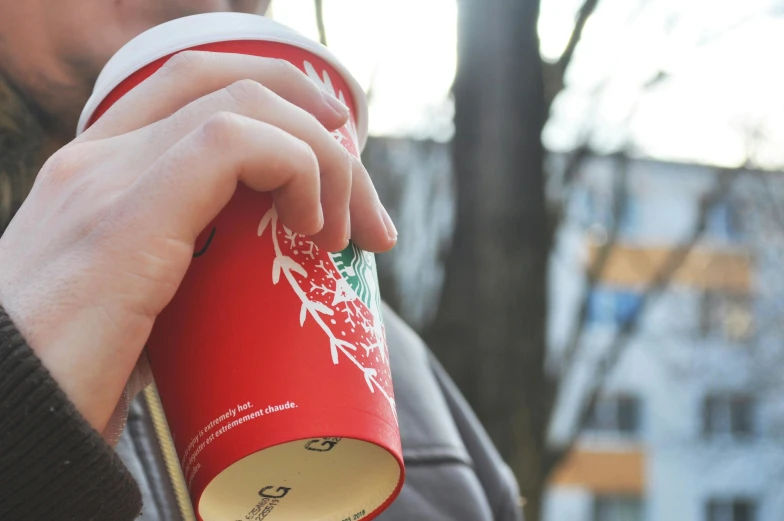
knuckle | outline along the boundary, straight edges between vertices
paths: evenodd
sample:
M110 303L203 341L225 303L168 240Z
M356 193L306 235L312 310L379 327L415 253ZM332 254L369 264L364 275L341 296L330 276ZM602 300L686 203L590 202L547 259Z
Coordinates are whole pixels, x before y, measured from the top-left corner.
M227 111L223 111L210 116L201 126L201 137L205 145L210 146L223 147L229 145L236 137L239 131L241 124L240 117L236 114Z
M206 58L207 53L200 51L187 50L177 53L164 63L160 71L161 73L176 76L187 76L195 74L202 66Z
M269 65L276 73L290 78L297 79L303 76L300 70L290 62L284 59L278 58L269 58L268 61Z
M86 169L86 163L85 154L81 147L74 146L63 148L57 152L48 159L42 168L39 174L39 178L44 182L60 184L74 178L82 171Z
M306 142L299 140L301 153L298 155L301 163L301 172L306 175L311 176L318 177L320 171L318 158L314 150Z
M257 107L258 105L267 103L274 95L271 90L265 87L256 81L249 79L243 79L233 83L226 88L226 92L242 107L248 106Z

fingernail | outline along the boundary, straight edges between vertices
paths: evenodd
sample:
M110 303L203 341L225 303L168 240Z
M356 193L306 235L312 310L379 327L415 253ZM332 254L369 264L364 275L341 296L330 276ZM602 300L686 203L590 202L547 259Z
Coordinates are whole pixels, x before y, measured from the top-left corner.
M338 116L342 117L346 117L349 113L349 108L337 98L326 92L322 91L322 95L324 99L327 104Z
M318 209L318 229L317 233L323 229L324 223L324 219L323 208L321 204L319 202Z
M396 228L391 218L385 208L381 205L380 211L380 215L383 221L387 231L388 235L391 239L397 239L398 235Z

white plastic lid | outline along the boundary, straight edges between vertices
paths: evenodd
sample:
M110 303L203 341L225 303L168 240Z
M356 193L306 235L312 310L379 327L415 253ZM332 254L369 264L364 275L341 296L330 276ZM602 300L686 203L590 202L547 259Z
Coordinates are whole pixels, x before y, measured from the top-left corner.
M222 12L199 14L176 19L149 29L128 42L111 58L100 73L90 97L81 114L77 129L77 135L84 131L90 118L101 102L123 81L130 75L149 64L170 54L200 45L226 41L255 40L285 43L308 51L322 58L341 74L349 87L356 106L357 137L361 151L365 146L368 130L368 111L365 93L357 81L333 54L324 46L307 38L294 30L267 18L251 14Z

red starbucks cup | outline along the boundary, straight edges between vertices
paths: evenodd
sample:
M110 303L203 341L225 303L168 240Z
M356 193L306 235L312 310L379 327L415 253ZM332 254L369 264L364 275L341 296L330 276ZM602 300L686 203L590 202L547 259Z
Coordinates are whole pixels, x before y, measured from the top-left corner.
M340 253L324 252L306 237L288 230L279 220L270 196L240 186L229 204L199 236L193 261L176 295L157 319L146 349L195 510L203 521L269 520L278 521L338 521L372 519L391 503L403 486L404 470L374 258L352 245ZM83 112L78 129L80 133L122 97L177 53L187 49L246 54L287 59L351 109L352 119L333 136L356 156L364 145L367 132L367 105L360 85L326 48L271 20L252 15L221 13L186 17L153 28L128 43L107 63Z

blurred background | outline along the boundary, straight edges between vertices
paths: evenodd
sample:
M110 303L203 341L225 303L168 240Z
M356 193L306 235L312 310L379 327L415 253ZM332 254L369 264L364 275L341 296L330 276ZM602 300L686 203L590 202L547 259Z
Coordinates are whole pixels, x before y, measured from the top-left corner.
M329 45L369 91L372 135L363 157L401 234L397 249L379 259L384 298L427 340L470 401L520 481L528 521L781 521L784 517L784 271L784 70L780 55L784 45L784 1L773 0L275 0L273 17Z

